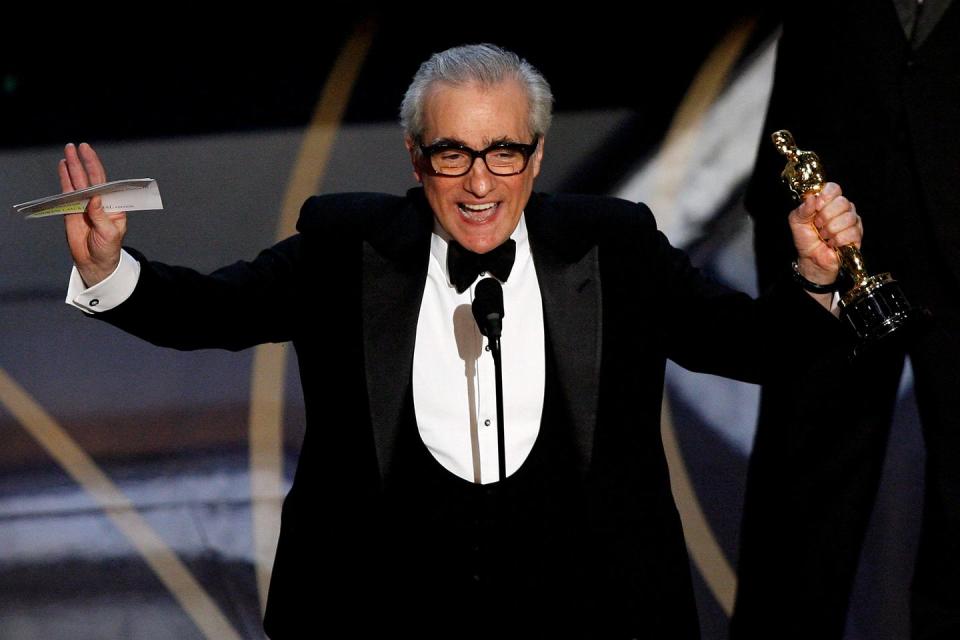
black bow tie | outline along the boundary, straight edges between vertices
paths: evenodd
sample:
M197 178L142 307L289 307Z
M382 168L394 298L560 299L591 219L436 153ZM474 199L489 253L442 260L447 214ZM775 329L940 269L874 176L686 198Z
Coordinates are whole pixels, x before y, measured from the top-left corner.
M480 273L488 272L502 282L506 281L512 269L516 252L516 243L512 238L508 240L489 252L482 254L475 253L464 248L458 243L452 240L448 243L447 257L447 266L450 279L459 294L464 292L477 278Z

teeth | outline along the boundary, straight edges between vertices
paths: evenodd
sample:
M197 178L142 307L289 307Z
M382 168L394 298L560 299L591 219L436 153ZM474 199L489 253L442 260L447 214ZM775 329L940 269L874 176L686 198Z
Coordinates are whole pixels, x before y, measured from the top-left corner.
M459 203L458 207L462 216L468 220L478 223L484 223L493 216L497 209L497 203L488 203L480 205L471 205L464 203Z

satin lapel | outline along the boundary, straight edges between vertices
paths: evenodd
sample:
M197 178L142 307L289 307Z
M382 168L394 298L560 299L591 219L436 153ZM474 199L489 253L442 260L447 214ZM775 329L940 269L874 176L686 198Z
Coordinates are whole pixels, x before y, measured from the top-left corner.
M581 474L585 473L591 461L597 418L602 335L602 312L598 254L596 245L579 250L566 245L570 236L553 226L549 214L544 212L537 199L532 199L525 212L531 247L542 297L546 327L553 350L557 372L574 429Z
M394 224L387 225L377 237L364 241L362 287L364 356L369 408L377 456L382 479L390 475L403 406L410 383L418 317L426 279L432 217L415 206Z

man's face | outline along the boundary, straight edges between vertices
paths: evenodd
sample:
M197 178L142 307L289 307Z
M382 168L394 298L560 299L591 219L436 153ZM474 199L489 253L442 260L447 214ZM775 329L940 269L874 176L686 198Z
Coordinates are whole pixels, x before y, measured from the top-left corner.
M476 159L468 173L460 177L435 176L421 171L416 162L414 142L408 139L407 146L414 161L414 176L423 184L426 197L440 226L464 247L477 253L484 253L503 243L514 230L532 191L533 183L540 170L543 144L542 139L524 171L518 175L500 176L492 174L481 159ZM511 80L489 88L474 84L463 86L436 84L429 91L425 104L423 144L430 145L443 141L459 143L476 150L483 150L493 143L504 141L528 144L533 141L528 126L528 103L526 95L519 83Z

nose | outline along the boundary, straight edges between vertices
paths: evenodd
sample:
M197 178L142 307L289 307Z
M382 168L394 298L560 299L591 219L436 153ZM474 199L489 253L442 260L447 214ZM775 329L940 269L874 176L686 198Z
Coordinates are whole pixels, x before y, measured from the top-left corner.
M470 170L464 177L464 188L470 193L478 197L482 197L488 194L494 187L494 183L495 177L491 174L482 157L475 158Z

